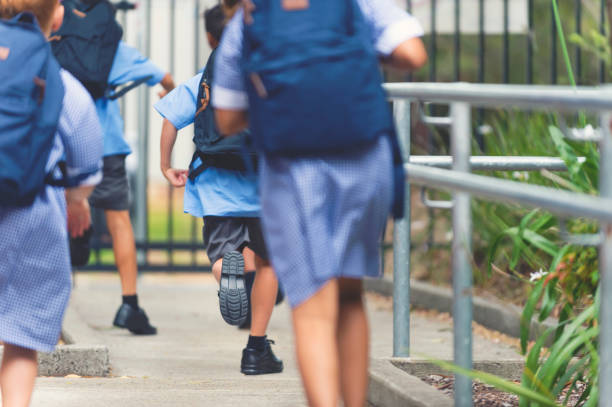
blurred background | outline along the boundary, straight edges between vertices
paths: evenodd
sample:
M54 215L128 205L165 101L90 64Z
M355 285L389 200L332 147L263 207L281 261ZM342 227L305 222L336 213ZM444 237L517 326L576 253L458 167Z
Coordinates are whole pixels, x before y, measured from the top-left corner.
M427 66L410 75L385 72L386 81L474 82L528 84L569 84L572 75L578 84L592 85L605 82L608 76L610 55L606 22L606 0L564 0L559 3L560 34L550 0L396 0L400 6L416 15L425 29L425 39L430 58ZM206 271L208 266L206 255L201 250L201 220L182 213L182 190L170 189L159 169L159 141L162 119L152 108L160 89L142 87L129 93L122 101L126 137L135 152L128 159L132 193L132 212L139 250L140 270L157 271ZM189 79L204 66L210 51L204 35L202 13L218 0L139 0L118 2L118 19L124 29L124 40L139 50L161 68L172 73L177 84ZM414 228L414 245L429 249L438 247L445 251L448 244L446 213L417 207L414 216L423 226ZM516 145L503 151L501 143L486 141L492 137L499 138L499 133L494 131L502 121L497 114L480 110L475 113L476 142L475 149L486 153L517 154L522 150L520 137ZM442 154L447 150L447 135L444 130L435 130L422 125L416 113L413 118L413 153ZM96 213L94 252L88 269L115 270L113 257L101 217ZM191 128L186 128L179 135L173 158L174 167L187 168L193 149ZM513 130L528 137L529 129L517 129L518 123L537 126L539 118L515 121ZM445 107L427 106L428 114L445 115ZM562 32L566 38L568 59L564 58L560 36ZM550 144L542 143L542 154L555 154Z

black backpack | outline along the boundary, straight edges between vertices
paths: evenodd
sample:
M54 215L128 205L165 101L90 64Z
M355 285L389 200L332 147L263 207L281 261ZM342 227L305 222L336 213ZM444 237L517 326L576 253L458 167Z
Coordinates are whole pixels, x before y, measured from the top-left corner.
M248 149L248 130L231 137L224 137L217 131L214 115L214 109L210 105L214 63L216 51L213 49L201 78L197 99L197 108L194 123L194 136L193 141L196 147L193 158L189 177L193 180L208 167L213 167L239 171L252 170L255 163L255 152ZM199 157L203 163L198 167L193 169L193 163ZM244 160L247 156L248 162Z
M123 34L123 30L115 19L116 9L109 0L64 0L65 12L63 26L51 36L51 43L53 52L60 65L75 76L86 88L95 100L106 95L108 88L108 80L118 46Z

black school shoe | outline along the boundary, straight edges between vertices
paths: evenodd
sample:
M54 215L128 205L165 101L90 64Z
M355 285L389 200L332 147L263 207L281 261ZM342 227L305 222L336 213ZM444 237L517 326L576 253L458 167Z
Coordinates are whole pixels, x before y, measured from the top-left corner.
M232 251L225 254L222 261L222 269L219 292L219 299L220 311L223 318L228 324L238 326L242 325L247 319L249 312L249 302L245 283L244 272L244 259L241 253L236 251Z
M243 350L243 354L241 362L241 373L248 375L255 375L279 373L283 372L283 362L276 357L273 352L270 345L275 343L274 341L266 339L266 345L263 351L260 351L256 349L247 347Z
M118 310L114 320L113 325L120 328L125 328L135 335L153 335L157 334L157 329L149 323L149 320L144 310L141 308L136 309L129 304L123 303Z

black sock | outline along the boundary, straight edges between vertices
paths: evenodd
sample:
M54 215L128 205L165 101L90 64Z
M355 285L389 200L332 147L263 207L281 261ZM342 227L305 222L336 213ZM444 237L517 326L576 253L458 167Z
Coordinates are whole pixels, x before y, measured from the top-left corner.
M262 336L252 336L250 335L248 340L247 347L261 351L265 350L266 344L266 340L267 336L266 335Z
M125 304L127 304L131 306L136 309L139 309L138 300L138 296L136 295L127 295L129 296L124 296L122 297L124 305Z

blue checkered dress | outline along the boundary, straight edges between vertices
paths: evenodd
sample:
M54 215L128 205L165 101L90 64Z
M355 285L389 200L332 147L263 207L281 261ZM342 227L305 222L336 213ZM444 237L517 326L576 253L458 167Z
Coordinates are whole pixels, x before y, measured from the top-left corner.
M274 268L285 290L291 306L295 307L312 296L329 280L340 277L361 278L365 276L378 276L380 269L380 244L392 197L392 155L388 137L382 137L372 146L335 155L325 155L315 158L282 158L261 156L260 177L262 219L266 241ZM238 12L226 28L217 55L213 88L213 105L220 109L241 110L249 109L241 65L243 25L242 13ZM389 56L402 41L424 34L419 23L391 0L357 0L370 29L372 41L381 56Z
M36 199L32 206L24 208L0 208L0 321L0 341L39 351L52 351L58 341L64 312L70 295L71 279L66 218L66 207L63 189L48 186ZM89 95L76 79L62 71L65 88L64 104L54 146L48 162L48 170L52 169L61 158L65 157L69 176L85 177L81 185L95 185L101 178L102 136L94 105Z

